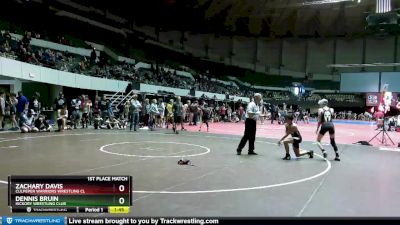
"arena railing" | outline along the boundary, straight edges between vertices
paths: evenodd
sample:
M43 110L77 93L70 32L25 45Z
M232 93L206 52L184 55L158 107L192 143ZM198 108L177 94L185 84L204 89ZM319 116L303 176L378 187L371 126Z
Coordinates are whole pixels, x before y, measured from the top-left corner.
M124 92L129 83L125 81L116 80L110 79L100 78L73 73L52 69L45 67L31 64L3 57L0 57L0 74L4 76L20 79L63 86L83 89L116 92L120 91Z

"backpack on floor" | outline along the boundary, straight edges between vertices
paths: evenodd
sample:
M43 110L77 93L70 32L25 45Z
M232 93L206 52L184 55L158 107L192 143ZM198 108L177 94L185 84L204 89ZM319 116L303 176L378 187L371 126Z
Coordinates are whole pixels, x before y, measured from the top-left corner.
M373 145L369 144L369 142L365 141L359 141L353 144L357 144L371 146Z
M182 159L178 161L178 165L190 165L190 160L184 159Z

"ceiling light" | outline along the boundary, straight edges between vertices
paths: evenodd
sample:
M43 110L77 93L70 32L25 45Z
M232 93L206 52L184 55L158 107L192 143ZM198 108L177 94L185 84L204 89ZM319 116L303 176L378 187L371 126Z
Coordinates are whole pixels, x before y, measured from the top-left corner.
M351 1L355 1L353 0L320 0L316 1L309 1L301 3L301 5L313 5L330 4L344 2ZM359 4L361 1L361 0L357 0Z

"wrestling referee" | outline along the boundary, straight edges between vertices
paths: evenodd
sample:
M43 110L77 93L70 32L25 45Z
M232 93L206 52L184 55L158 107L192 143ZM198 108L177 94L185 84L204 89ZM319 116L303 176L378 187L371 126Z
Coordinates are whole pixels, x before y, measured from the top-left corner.
M254 101L251 101L247 107L245 117L246 117L245 124L245 128L244 135L241 140L237 149L237 155L241 155L241 152L245 145L246 145L247 141L249 141L249 145L248 152L249 155L256 155L258 154L254 152L254 145L256 133L256 128L257 120L260 114L260 108L259 110L261 99L262 99L262 95L258 93L257 92L254 96Z

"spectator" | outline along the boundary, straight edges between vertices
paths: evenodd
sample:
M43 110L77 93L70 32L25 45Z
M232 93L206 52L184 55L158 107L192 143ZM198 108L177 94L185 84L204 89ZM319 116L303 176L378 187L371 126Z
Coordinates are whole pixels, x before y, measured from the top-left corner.
M173 107L174 101L173 99L169 99L171 100L167 103L166 108L166 126L167 130L169 127L169 123L171 123L173 126L174 121L173 123L174 116Z
M173 129L174 133L178 134L179 133L177 129L177 124L181 123L181 130L185 130L182 118L183 110L182 112L183 106L183 105L181 101L181 97L177 96L176 99L175 103L173 105L173 113L174 117L173 122Z
M158 123L157 123L161 128L164 127L165 123L164 117L165 115L165 106L166 108L165 104L161 98L159 100L158 109L159 113L158 118Z
M96 49L93 47L90 58L90 64L93 65L95 64L97 57Z
M110 100L108 99L106 99L107 112L109 117L114 116L113 110L112 108L112 104Z
M63 109L66 104L66 99L64 98L64 94L61 92L59 92L59 94L57 98L56 98L54 102L54 106L53 106L56 111L60 109Z
M103 95L99 103L99 108L101 112L101 116L103 120L104 122L107 116L108 117L109 117L108 112L108 103L107 103L105 95L103 93Z
M36 115L40 115L41 103L39 101L40 94L41 93L35 92L32 98L29 102L28 110L29 109L35 110L34 111Z
M242 121L243 120L244 110L243 106L241 103L239 106L239 120Z
M58 130L56 131L61 132L67 129L66 125L68 116L68 111L66 103L65 105L64 103L63 108L57 110L57 116Z
M123 102L125 103L121 102L117 107L118 111L118 118L122 120L123 118L124 120L124 117L125 105L127 101Z
M94 122L93 120L94 125L94 129L101 129L103 124L103 120L100 114L101 113L97 113L95 114L94 115Z
M28 101L26 97L24 96L22 91L20 91L18 92L18 96L17 101L18 99L17 108L17 116L19 119L22 113L23 112L27 110L28 106Z
M129 111L130 115L130 131L132 131L132 126L134 129L134 131L137 131L137 127L139 123L139 112L140 112L142 107L140 102L137 100L138 96L136 95L134 95L130 103L130 107Z
M66 99L64 98L64 94L61 92L60 91L58 97L54 100L53 109L55 113L53 118L57 118L58 113L57 115L58 110L63 109L64 107L67 103L66 104Z
M80 120L80 116L81 102L80 97L77 97L71 101L71 107L73 111L72 112L71 122L73 123L74 129L76 129L79 124Z
M153 131L155 127L155 120L157 116L158 114L159 116L159 112L157 104L157 100L155 99L154 98L151 102L149 109L149 119L148 126L150 131Z
M95 114L99 114L101 116L100 104L100 100L101 100L99 96L95 96L95 101L94 101L91 113L93 118L95 117Z
M25 34L21 41L24 48L28 49L30 45L31 37L31 32L27 31L26 33L25 31Z
M85 124L87 129L88 128L89 118L90 117L89 115L91 111L92 103L88 96L86 95L82 95L81 112L82 124L82 128L85 128Z
M129 100L126 100L124 104L123 118L124 120L128 120L129 116L129 110L131 106L131 104Z
M6 101L5 100L5 96L4 92L0 91L0 131L4 131L3 122L5 114L5 110L6 104L5 106Z
M197 100L196 100L190 105L190 109L193 115L193 120L191 121L194 126L197 126L198 119L199 113L199 105Z
M220 113L221 121L224 122L225 122L226 110L225 104L223 103L220 109Z
M32 110L28 110L28 113L22 112L20 122L20 128L22 133L34 132L38 132L40 130L34 126L34 117L35 113L34 110L30 109Z
M86 65L84 60L82 59L79 64L79 67L81 72L86 71Z
M19 129L18 124L16 118L17 108L18 100L15 93L11 93L10 96L9 103L8 103L10 107L10 116L12 124L12 128L9 130L17 130Z
M49 132L51 131L51 127L48 122L46 117L43 115L39 115L37 119L36 119L34 124L35 128L37 128L39 132Z
M149 99L146 98L144 101L143 105L143 109L144 121L143 119L144 126L148 126L149 117L150 107Z
M1 47L0 51L5 53L9 53L11 52L11 48L9 44L8 40L6 40Z
M190 107L191 105L191 101L189 100L188 99L186 104L184 104L183 109L184 114L182 119L189 122L189 126L193 125L191 124L193 119L192 120L193 116L193 113L192 115Z

